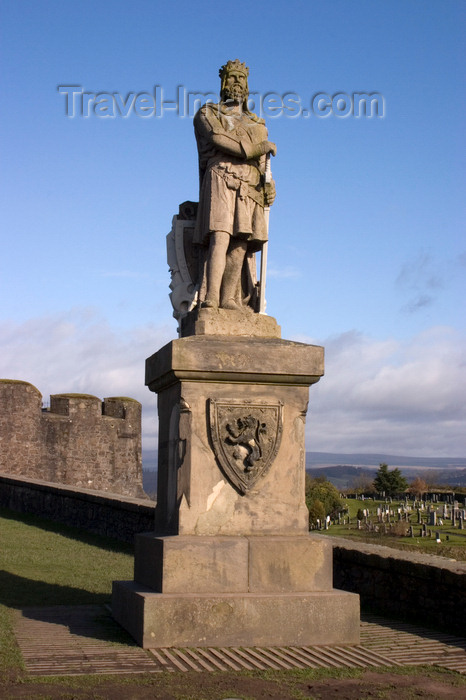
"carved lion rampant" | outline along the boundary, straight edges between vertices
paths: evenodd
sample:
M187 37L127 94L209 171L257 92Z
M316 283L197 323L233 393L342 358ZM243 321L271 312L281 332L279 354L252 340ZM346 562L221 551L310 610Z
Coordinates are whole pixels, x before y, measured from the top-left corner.
M210 434L215 455L224 474L230 483L244 496L269 470L278 452L281 440L283 403L279 402L273 403L265 401L250 402L233 399L209 399Z

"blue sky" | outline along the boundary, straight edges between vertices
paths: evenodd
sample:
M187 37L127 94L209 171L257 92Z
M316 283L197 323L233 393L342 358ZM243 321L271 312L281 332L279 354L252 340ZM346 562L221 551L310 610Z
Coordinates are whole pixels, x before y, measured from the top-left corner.
M464 196L464 36L466 5L454 0L311 1L262 4L238 1L225 8L214 2L100 1L62 2L1 1L2 227L0 334L0 375L32 382L44 394L81 390L101 396L128 394L144 402L144 446L155 446L155 399L144 387L144 359L177 334L168 296L165 238L180 202L197 199L197 155L191 119L168 111L161 117L139 117L133 110L127 118L67 117L61 85L79 85L88 93L153 93L156 84L173 100L178 84L193 92L217 92L219 66L236 57L250 65L249 88L257 93L296 93L307 106L315 94L374 92L384 96L384 118L267 116L269 135L279 150L272 164L278 197L271 213L267 310L282 325L282 337L326 345L326 376L311 392L307 450L379 452L432 456L465 456L466 451L464 394L466 389L464 308L466 255Z

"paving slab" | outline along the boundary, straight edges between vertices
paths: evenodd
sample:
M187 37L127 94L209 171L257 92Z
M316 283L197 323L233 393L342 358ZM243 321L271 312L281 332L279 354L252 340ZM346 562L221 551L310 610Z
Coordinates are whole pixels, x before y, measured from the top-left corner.
M26 608L18 612L15 621L15 635L29 676L65 676L87 674L122 674L190 671L203 672L242 670L279 670L298 668L368 668L422 665L435 666L466 674L466 639L443 632L436 632L425 628L372 615L361 615L361 644L349 646L278 647L164 648L144 650L136 645L114 620L106 606L62 606Z

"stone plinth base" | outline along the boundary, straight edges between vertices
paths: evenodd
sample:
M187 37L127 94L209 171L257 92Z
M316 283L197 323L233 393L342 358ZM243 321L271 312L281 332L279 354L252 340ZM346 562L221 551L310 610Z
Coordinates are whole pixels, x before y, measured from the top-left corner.
M144 647L185 646L226 646L334 644L359 643L359 596L332 589L332 547L330 542L311 536L258 536L246 537L158 536L148 533L136 536L134 582L114 582L112 608L115 619Z
M149 532L135 536L135 560L134 581L159 593L205 593L209 594L224 593L275 593L332 590L332 543L310 536L205 537L201 536L172 536L160 537Z
M180 319L180 337L193 336L213 336L246 337L281 338L281 329L274 317L255 313L251 310L227 310L219 308L197 308L196 308Z
M285 594L185 594L157 593L134 582L117 582L113 583L112 613L116 620L134 637L138 644L144 648L187 646L199 647L220 646L289 646L359 644L359 599L357 595L339 591L293 593Z

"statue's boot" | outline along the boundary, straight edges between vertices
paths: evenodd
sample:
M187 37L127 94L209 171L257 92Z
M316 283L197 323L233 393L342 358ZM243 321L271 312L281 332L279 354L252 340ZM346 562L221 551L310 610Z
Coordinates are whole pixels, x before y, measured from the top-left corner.
M229 310L242 310L242 306L241 306L232 298L231 298L224 300L221 304L221 308Z
M219 304L218 303L215 299L207 298L201 303L201 308L214 308L214 309L218 308Z

